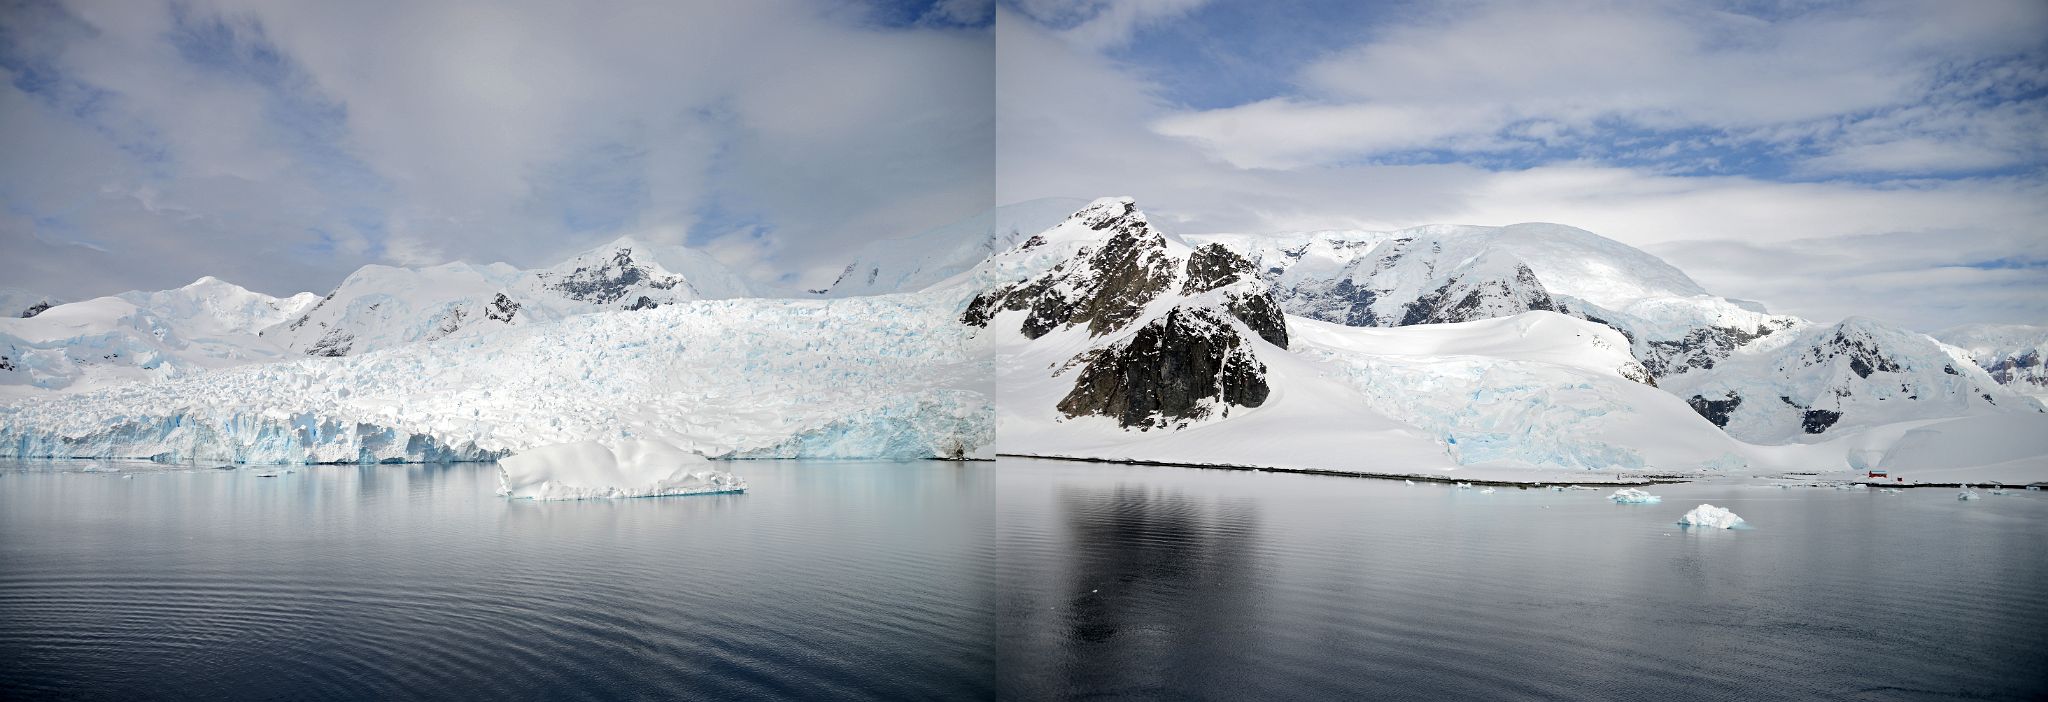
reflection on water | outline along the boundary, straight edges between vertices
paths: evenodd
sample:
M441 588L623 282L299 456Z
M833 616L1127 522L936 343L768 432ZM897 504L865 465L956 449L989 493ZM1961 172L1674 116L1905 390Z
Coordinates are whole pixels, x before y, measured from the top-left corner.
M1005 592L1001 607L1000 684L1004 696L1022 699L1098 697L1213 699L1326 698L1847 698L1912 695L2029 698L2048 693L2048 616L2030 604L2048 572L2048 500L2012 501L1959 512L1950 494L1767 490L1730 485L1661 485L1667 504L1730 504L1759 528L1742 532L1688 532L1672 524L1685 507L1617 506L1595 493L1504 490L1492 495L1391 482L1266 474L1019 461L998 472L996 494Z
M170 470L160 466L108 466L121 472L78 472L72 464L0 466L0 698L291 698L295 699L737 697L812 695L880 699L985 698L994 695L986 569L958 568L983 558L989 500L981 472L936 462L898 464L756 462L743 467L755 490L749 494L536 504L497 498L495 469L479 465L312 467L278 478L255 477L255 471Z

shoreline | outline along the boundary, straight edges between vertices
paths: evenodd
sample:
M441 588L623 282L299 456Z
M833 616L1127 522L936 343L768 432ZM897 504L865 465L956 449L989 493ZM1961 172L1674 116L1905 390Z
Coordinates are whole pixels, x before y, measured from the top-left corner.
M1565 482L1528 480L1521 481L1477 478L1458 478L1421 474L1380 473L1302 468L1288 468L1225 463L1201 463L1071 456L1052 454L1038 454L999 452L995 456L1001 457L1111 464L1282 473L1385 480L1405 480L1423 482L1530 488L1577 485L1593 485L1623 487L1690 482L1696 478L1668 476L1651 476L1630 481L1606 480Z

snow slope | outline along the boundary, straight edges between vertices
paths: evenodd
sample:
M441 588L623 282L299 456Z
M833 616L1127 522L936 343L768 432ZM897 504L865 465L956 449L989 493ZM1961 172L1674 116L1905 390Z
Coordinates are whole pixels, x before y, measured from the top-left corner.
M189 371L280 359L282 350L258 337L257 330L276 323L307 307L315 298L309 292L286 298L272 298L208 276L182 288L153 292L135 292L54 306L32 318L0 318L0 399L20 398L60 391L79 391L153 378L174 377Z
M703 455L731 457L896 458L972 455L993 442L986 363L968 354L968 330L953 320L964 301L957 292L826 301L740 300L681 302L651 310L589 314L546 325L501 328L467 337L399 346L341 358L315 358L234 368L0 406L0 456L145 457L163 460L274 463L421 461L493 458L545 445L593 440L652 439Z

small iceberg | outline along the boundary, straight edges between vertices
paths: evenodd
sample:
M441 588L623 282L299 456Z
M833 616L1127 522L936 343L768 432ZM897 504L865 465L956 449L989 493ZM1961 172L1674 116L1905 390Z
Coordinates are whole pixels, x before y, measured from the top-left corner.
M1457 482L1456 485L1458 489L1463 490L1468 490L1472 488L1472 484L1465 482Z
M520 499L563 500L645 497L745 492L748 483L731 473L714 469L712 462L702 456L660 441L622 440L609 445L595 441L550 445L528 450L501 460L498 495Z
M1482 494L1492 494L1496 492L1495 488L1491 487L1487 487L1479 492Z
M1413 480L1403 480L1406 484L1411 486L1415 484Z
M1893 488L1881 488L1879 492L1885 494L1898 494L1902 492L1901 490Z
M1708 504L1703 504L1686 513L1679 521L1679 525L1706 528L1729 529L1745 521L1731 511Z
M1620 488L1610 495L1609 499L1619 504L1652 504L1661 502L1661 498L1642 490L1633 488Z
M1980 499L1980 494L1965 487L1958 493L1957 498L1960 501L1964 501Z

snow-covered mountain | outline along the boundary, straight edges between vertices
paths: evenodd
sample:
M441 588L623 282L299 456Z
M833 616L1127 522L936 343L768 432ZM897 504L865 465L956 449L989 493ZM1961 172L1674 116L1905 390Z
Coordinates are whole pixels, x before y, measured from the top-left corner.
M258 331L301 312L318 298L308 293L277 299L210 277L205 277L178 289L153 292L134 292L53 306L29 318L0 317L0 397L19 397L56 391L76 391L151 378L170 377L195 370L274 360L282 357L282 350L258 337Z
M965 220L927 230L913 236L872 242L862 247L831 286L813 293L833 297L886 294L922 290L970 269L996 254L1008 249L1030 235L1051 228L1088 203L1085 199L1047 198L998 207Z
M452 263L420 269L372 265L359 269L304 314L262 332L264 337L293 352L321 356L341 356L408 343L471 335L497 328L553 321L604 310L642 310L689 301L750 296L746 283L710 256L686 247L651 245L623 237L546 268L522 271L502 262L485 265Z
M482 459L545 445L594 440L652 439L703 455L737 457L911 458L973 455L993 441L986 363L969 353L967 328L954 320L965 298L959 291L828 301L750 299L678 302L650 310L598 312L544 325L492 328L463 338L402 345L341 358L315 357L202 372L151 383L133 383L0 406L0 456L143 457L172 461L371 462Z
M48 295L10 288L0 288L0 318L21 318L32 317L53 306L63 303L63 300Z
M1254 259L1279 290L1283 307L1291 314L1357 327L1393 327L1505 317L1542 309L1562 313L1617 329L1651 380L1689 403L1698 413L1744 441L1771 443L1802 441L1911 418L1964 416L2032 407L1953 363L1933 338L1863 318L1831 326L1771 313L1755 303L1712 296L1680 271L1656 257L1584 230L1553 224L1524 224L1501 227L1434 225L1386 233L1346 231L1257 237L1234 234L1190 237L1229 245Z
M2015 413L2038 414L2037 405L2001 386L1959 350L1926 336L1862 318L1851 318L1834 325L1818 325L1738 349L1713 368L1664 378L1665 389L1684 397L1698 411L1737 438L1756 443L1786 443L1806 436L1857 430L1913 420Z
M2016 392L2030 396L2048 406L2048 326L1976 324L1957 327L1935 333L1935 337L1966 352L1975 364L1987 371L1993 379Z

